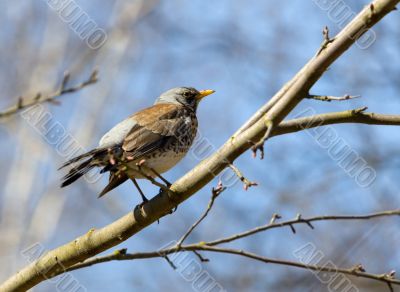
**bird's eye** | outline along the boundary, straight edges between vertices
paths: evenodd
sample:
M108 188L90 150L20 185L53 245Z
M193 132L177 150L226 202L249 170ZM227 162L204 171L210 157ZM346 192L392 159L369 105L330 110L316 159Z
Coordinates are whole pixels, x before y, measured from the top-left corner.
M183 95L187 103L192 104L195 102L195 94L194 94L191 92L184 92Z

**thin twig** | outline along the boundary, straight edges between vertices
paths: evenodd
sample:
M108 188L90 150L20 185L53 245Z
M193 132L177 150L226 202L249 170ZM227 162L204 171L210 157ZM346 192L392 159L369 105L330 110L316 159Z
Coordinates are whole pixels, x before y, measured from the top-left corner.
M173 262L171 261L167 255L163 255L162 257L164 258L171 267L172 269L176 270L177 268Z
M345 274L362 278L366 278L385 283L390 287L393 285L400 285L400 280L391 277L387 274L382 275L363 272L349 268L340 268L334 267L327 265L321 266L286 260L276 259L261 256L247 251L228 248L215 247L202 244L203 245L198 245L184 246L185 250L189 251L193 249L214 252L231 254L238 255L259 261L269 264L276 264L285 266L289 266L306 269L319 272L324 271L324 272Z
M340 97L323 95L312 95L310 94L305 97L308 99L313 99L317 100L330 102L333 101L343 101L351 99L353 99L361 97L361 95L356 95L352 96L347 94L343 96Z
M266 120L265 123L267 127L267 128L262 138L254 145L253 145L251 149L253 153L253 157L256 158L257 154L257 151L260 151L260 159L262 160L264 157L264 145L267 140L271 137L272 132L274 128L274 122L271 120Z
M121 255L117 255L112 254L87 260L83 263L77 264L67 269L66 272L88 267L97 264L115 260L119 261L141 259L155 258L160 257L165 258L166 255L185 251L206 251L238 255L270 264L275 264L294 267L316 271L345 274L362 278L370 279L392 285L400 285L400 280L396 279L388 273L389 274L374 274L365 272L363 269L355 269L354 267L348 268L339 268L328 265L321 266L292 261L264 257L259 255L242 250L210 246L206 243L197 243L199 244L184 245L179 250L175 247L164 249L160 251L146 252Z
M213 206L215 200L218 196L220 194L227 188L223 186L221 181L220 181L217 186L216 188L212 188L212 194L209 202L206 209L199 219L191 226L188 230L180 239L175 246L179 249L184 241L191 233L206 217L210 211Z
M320 55L320 54L323 50L327 48L328 44L332 43L334 40L329 37L329 28L326 26L325 26L322 31L323 37L324 39L320 47L320 48L317 53L316 56Z
M364 215L338 215L322 216L318 216L306 218L302 218L301 215L297 215L295 219L284 221L279 223L275 223L275 219L271 225L271 223L248 230L244 232L220 239L213 241L207 243L212 246L233 241L239 239L264 231L271 229L280 228L286 226L292 226L298 224L305 224L312 228L313 228L310 222L319 221L345 220L366 220L379 217L390 216L395 216L400 215L400 210L392 210L390 211L386 211L380 212Z
M64 77L59 88L56 92L46 95L40 94L42 93L37 93L33 98L27 99L24 98L19 96L17 104L6 109L0 113L0 119L14 114L21 110L38 104L47 102L55 104L61 104L57 98L63 95L75 92L89 85L96 83L98 80L98 71L94 70L91 74L89 78L85 81L79 84L67 88L66 85L68 83L70 75L67 73L64 74Z
M258 184L259 183L248 180L234 164L230 163L229 166L240 180L244 183L244 186L243 186L246 191L251 187L253 186L257 186Z
M272 136L287 134L316 127L345 123L354 123L376 125L387 125L400 126L400 115L387 115L367 112L363 111L367 108L363 107L358 109L320 114L283 121L276 127L272 134Z
M201 243L197 244L194 244L182 246L179 250L175 247L164 249L160 251L136 253L116 256L112 254L88 260L82 263L74 265L66 270L67 272L91 266L97 264L116 260L120 261L125 260L146 259L151 258L164 257L169 254L186 251L206 251L239 255L266 263L271 264L275 264L300 268L316 271L321 271L335 273L345 274L362 278L365 278L393 285L400 285L400 280L394 278L391 273L385 274L376 274L368 273L363 269L355 269L354 267L348 268L339 268L328 265L321 266L292 261L264 257L259 255L242 250L210 246L206 243ZM165 255L161 255L162 252Z
M201 262L209 262L209 259L208 258L204 258L198 251L194 250L193 249L193 253L198 257Z
M281 219L282 218L279 214L275 213L274 213L271 218L269 222L270 225L274 223L276 223L274 222L278 219Z

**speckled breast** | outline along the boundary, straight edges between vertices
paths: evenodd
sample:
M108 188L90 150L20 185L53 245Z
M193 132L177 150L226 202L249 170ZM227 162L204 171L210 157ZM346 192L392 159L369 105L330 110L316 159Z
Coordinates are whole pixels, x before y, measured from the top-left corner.
M198 125L197 119L194 113L188 110L182 117L183 121L178 128L174 129L174 132L170 134L168 141L161 147L145 157L145 166L153 169L160 174L167 171L173 167L182 159L186 156L196 136ZM137 178L143 178L143 175L138 172L136 165L137 161L132 161L130 164L130 168L128 171L128 175ZM155 174L150 171L145 171L146 174L155 177ZM145 167L140 170L144 171Z

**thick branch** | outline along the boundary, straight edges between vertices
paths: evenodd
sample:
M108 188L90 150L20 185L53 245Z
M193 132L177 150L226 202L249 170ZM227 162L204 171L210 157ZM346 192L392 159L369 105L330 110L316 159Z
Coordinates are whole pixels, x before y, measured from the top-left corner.
M70 77L69 73L65 74L60 86L55 92L47 95L43 95L40 93L38 93L33 97L29 99L26 99L22 97L19 97L17 104L16 104L1 112L0 113L0 119L14 114L18 112L23 109L36 105L36 104L48 102L57 104L60 102L56 99L63 95L75 92L87 86L95 83L98 81L97 74L98 74L97 70L94 70L86 81L83 82L74 86L66 87Z
M386 1L374 1L368 5L334 38L330 38L328 30L326 26L323 31L324 40L320 48L315 56L288 82L263 106L243 125L237 130L233 136L235 137L252 126L286 95L296 93L299 99L308 95L308 92L311 87L336 58L337 58L345 51L372 26L374 25L384 16L395 9L399 1L393 0ZM306 83L309 82L309 86L303 88L304 92L300 92L298 87L299 83ZM307 78L312 74L314 78Z
M271 121L277 126L288 114L307 94L310 88L337 58L342 54L370 27L377 23L380 19L393 10L399 0L378 0L373 2L373 12L368 6L350 22L319 55L313 57L307 65L279 92L250 120L254 122L238 135L226 142L214 155L203 161L192 170L174 183L171 187L173 194L164 191L139 208L105 227L88 233L70 242L51 251L13 276L0 286L0 291L25 291L43 280L63 272L59 270L60 265L67 268L110 248L122 242L168 213L178 204L186 200L209 182L234 160L251 147L249 141L258 142L267 130L265 120ZM264 110L269 107L268 111Z

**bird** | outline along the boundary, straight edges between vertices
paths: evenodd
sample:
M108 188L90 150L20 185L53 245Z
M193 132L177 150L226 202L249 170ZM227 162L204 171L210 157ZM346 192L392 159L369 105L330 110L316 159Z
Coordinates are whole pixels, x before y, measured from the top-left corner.
M198 130L197 109L201 100L216 91L209 89L200 91L192 87L177 87L164 92L158 97L153 105L137 112L122 121L113 127L101 138L97 147L85 153L66 161L59 169L71 167L69 171L62 179L61 187L68 186L94 168L101 168L100 173L109 172L109 182L100 193L99 198L126 181L130 179L138 190L143 202L148 201L136 180L141 179L151 179L160 178L169 187L170 183L160 175L176 165L188 152L194 140Z

